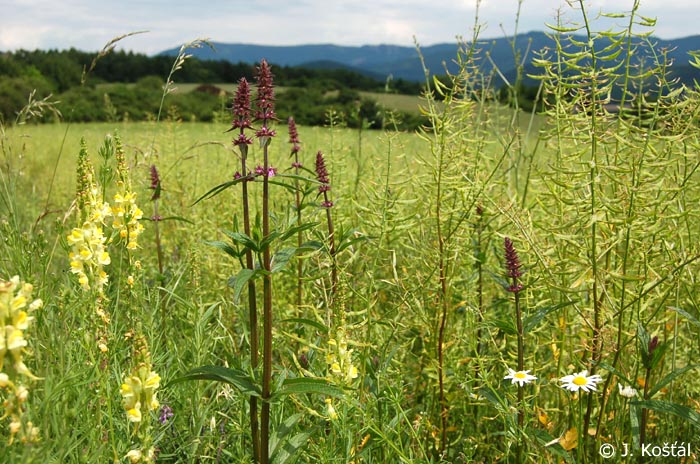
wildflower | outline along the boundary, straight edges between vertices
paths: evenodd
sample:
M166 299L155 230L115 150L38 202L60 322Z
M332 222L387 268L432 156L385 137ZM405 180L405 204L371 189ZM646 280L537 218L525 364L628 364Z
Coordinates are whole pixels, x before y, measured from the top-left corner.
M239 81L234 99L232 111L234 116L231 129L239 128L242 136L244 129L251 128L250 113L250 88L246 78L241 78ZM239 144L234 140L234 146L242 143L250 144L250 141L244 137L239 137Z
M161 182L158 171L155 165L151 165L150 172L150 177L151 183L148 189L155 190L151 198L151 202L159 199L161 194Z
M276 119L276 115L274 111L274 100L273 77L267 61L263 59L257 69L257 77L256 75L257 87L256 104L257 108L255 119L262 122L262 127L254 134L259 138L262 145L268 142L270 138L275 136L276 132L268 127L269 122Z
M17 435L23 443L36 441L40 432L28 421L23 428L23 416L30 393L29 388L22 382L27 379L38 379L29 370L23 359L24 351L28 344L25 332L34 319L30 314L44 305L41 299L32 299L33 285L20 281L19 276L14 276L8 281L0 280L0 343L0 387L6 390L3 403L4 413L0 419L10 418L9 431L9 444L13 443ZM2 372L6 363L13 365L9 372Z
M326 398L325 401L327 409L326 416L331 420L335 420L339 417L332 403L332 399L330 398Z
M522 276L522 271L520 270L521 264L517 253L511 240L507 236L504 241L505 254L507 277L511 278L512 284L506 289L510 292L517 293L524 289L523 285L518 282L518 278Z
M125 458L129 459L130 463L132 464L136 464L140 462L141 462L142 457L142 453L139 449L135 449L130 451L126 454Z
M358 370L354 365L352 361L352 354L353 350L348 348L345 331L341 326L336 333L336 338L333 338L328 341L329 349L326 359L331 374L341 379L346 383L350 383L359 376Z
M560 386L573 392L581 390L585 392L596 391L596 384L602 381L602 377L599 375L594 375L588 376L588 371L584 369L584 371L563 377L559 380L564 384Z
M324 185L328 185L328 189L330 189L329 182L329 175L325 163L324 157L322 152L318 151L316 158L316 168L317 180L322 184L322 188ZM320 186L319 191L323 192L325 190L321 190Z
M638 394L637 390L630 386L623 386L622 384L618 383L619 394L624 397L627 398L633 398L637 396Z
M257 74L256 78L257 84L257 94L256 99L257 111L255 117L256 120L263 121L263 126L265 126L266 121L275 119L276 115L274 112L274 101L273 76L269 65L264 58L257 69Z
M175 416L172 408L171 407L167 405L163 405L159 413L159 417L158 419L161 424L164 425L168 422L168 420Z
M289 141L292 145L291 153L295 154L299 152L301 148L299 139L298 132L294 118L290 116L288 119L288 123ZM296 166L293 165L293 167L298 167Z
M160 376L152 369L150 361L150 355L144 337L139 337L135 342L141 345L137 353L137 357L141 359L130 376L126 377L120 389L124 409L130 422L141 422L144 413L158 409L159 403L156 397L156 391L160 385Z
M521 388L526 384L530 383L532 381L537 379L537 377L529 374L530 370L520 371L516 371L512 369L508 368L509 374L503 378L506 380L511 380L512 384L518 383Z

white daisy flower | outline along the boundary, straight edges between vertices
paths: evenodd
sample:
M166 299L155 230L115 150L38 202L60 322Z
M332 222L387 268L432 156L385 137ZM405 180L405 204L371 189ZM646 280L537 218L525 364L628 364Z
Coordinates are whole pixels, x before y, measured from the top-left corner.
M637 396L638 395L638 391L632 387L631 386L627 386L623 387L621 383L618 383L619 394L624 397L627 398L633 398Z
M518 383L520 387L521 387L530 382L537 379L537 377L529 374L530 370L520 371L516 371L512 369L508 368L509 374L503 378L506 380L510 379L513 384Z
M563 377L559 380L564 384L560 386L574 392L581 390L585 392L595 391L597 383L602 381L602 377L599 375L594 375L588 376L588 371L584 369L584 371Z

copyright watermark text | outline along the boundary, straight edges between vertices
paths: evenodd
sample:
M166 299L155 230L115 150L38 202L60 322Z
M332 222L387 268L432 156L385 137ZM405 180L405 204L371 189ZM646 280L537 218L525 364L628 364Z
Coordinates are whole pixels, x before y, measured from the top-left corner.
M613 444L607 443L602 444L599 448L599 455L605 459L612 458L619 454L620 457L631 457L639 454L643 457L691 457L691 443L687 442L675 442L673 443L654 444L650 443L642 444L639 450L634 450L627 443L623 443L620 449L616 448Z

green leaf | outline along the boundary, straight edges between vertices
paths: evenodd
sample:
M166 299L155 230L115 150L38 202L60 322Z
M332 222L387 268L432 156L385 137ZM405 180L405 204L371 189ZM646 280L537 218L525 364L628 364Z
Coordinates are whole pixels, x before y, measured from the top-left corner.
M171 220L179 221L194 225L194 222L190 220L180 216L167 216L169 217L164 217L160 218L156 221L152 218L144 218L153 222L161 222Z
M295 235L299 232L305 231L310 229L317 225L317 223L306 223L288 228L281 236L281 240L285 240Z
M229 244L225 242L221 241L204 241L205 244L212 246L219 249L223 251L229 255L234 258L240 258L240 253L236 250Z
M532 330L549 314L567 306L574 304L574 301L568 301L545 307L538 309L534 314L527 316L523 322L523 328L526 333Z
M229 287L233 287L234 293L233 297L235 303L238 303L243 288L248 281L255 276L257 271L250 269L244 268L239 271L237 275L230 278L228 282Z
M313 320L302 318L291 318L280 321L282 323L297 323L302 324L309 325L324 333L328 331L328 328L323 324Z
M284 269L290 260L295 254L297 250L296 248L286 248L278 251L273 255L271 265L271 272L274 273L281 271Z
M700 366L700 365L690 365L676 370L667 375L662 379L654 385L654 387L649 391L648 396L650 398L654 396L654 394L661 390L664 386L670 383L678 377L688 371Z
M513 322L509 320L497 320L490 321L488 324L493 326L499 329L506 334L513 335L517 334L517 330Z
M634 449L639 449L641 441L640 436L640 418L641 412L639 407L635 403L637 402L631 402L629 407L630 415L630 422Z
M273 464L290 464L296 461L298 456L297 454L298 450L306 445L311 434L308 432L302 432L283 442L283 446L276 454L271 457Z
M206 199L211 198L217 195L228 188L240 182L245 178L241 178L234 180L230 181L220 184L213 188L203 195L192 204L192 207L201 201Z
M273 394L273 398L295 394L317 394L329 396L340 397L344 395L343 389L329 383L326 379L312 378L293 378L293 379L285 379L280 389Z
M683 405L678 404L665 401L655 400L648 400L644 401L636 401L629 403L640 407L650 409L659 412L673 414L686 420L693 426L700 429L700 413L697 412Z
M255 383L253 378L242 370L223 367L221 366L203 366L191 370L175 380L171 381L169 385L186 381L199 380L210 380L227 383L237 388L243 395L261 397L261 390Z
M608 364L604 362L600 362L597 366L615 375L619 378L625 381L626 384L631 385L634 383L628 379L622 372L616 369Z
M304 432L287 439L288 435L292 432L295 426L302 417L302 414L294 414L288 418L279 426L270 440L270 450L271 462L278 464L283 464L292 462L299 448L305 445L310 435L310 432Z
M700 327L700 321L696 318L684 310L680 308L674 307L669 307L667 308L671 310L682 316L686 319L692 324L698 327Z
M234 232L226 230L223 230L223 233L229 237L233 242L251 250L256 252L260 252L262 248L258 245L256 241L249 236L244 233L238 232Z

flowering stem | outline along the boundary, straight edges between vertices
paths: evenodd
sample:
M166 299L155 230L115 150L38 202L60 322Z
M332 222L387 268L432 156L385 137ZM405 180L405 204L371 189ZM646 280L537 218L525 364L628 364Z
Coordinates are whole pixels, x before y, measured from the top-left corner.
M267 464L269 459L270 409L272 354L272 292L270 247L268 244L263 250L263 267L265 271L263 283L263 371L261 425L261 464ZM266 173L263 177L263 237L268 238L270 231L269 220L269 200L268 155L267 142L264 146L264 169Z
M258 352L259 340L257 326L258 326L257 315L256 290L254 279L250 279L247 284L248 288L248 299L250 327L251 367L255 371L258 366ZM254 462L259 462L260 456L260 447L257 398L252 395L249 402L250 406L251 435L253 443L253 448ZM250 215L248 196L248 180L243 180L242 185L243 217L244 227L244 231L247 236L251 236ZM246 162L248 145L240 145L242 173L247 173ZM253 253L251 249L247 249L245 254L246 256L246 267L251 270L254 269Z

